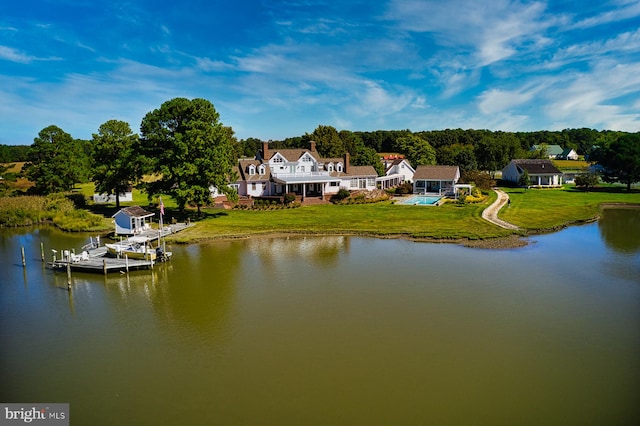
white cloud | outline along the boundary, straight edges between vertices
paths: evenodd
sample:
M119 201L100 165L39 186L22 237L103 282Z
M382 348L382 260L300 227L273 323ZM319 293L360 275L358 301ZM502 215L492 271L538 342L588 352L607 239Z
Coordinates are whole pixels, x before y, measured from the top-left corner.
M46 57L48 58L32 56L14 48L6 46L0 46L0 60L5 60L18 63L27 64L31 63L35 61L56 61L61 59L57 57Z
M471 48L473 53L471 62L476 66L485 66L508 58L544 38L541 33L559 19L545 14L544 4L540 2L523 3L518 1L496 0L489 2L480 2L473 0L454 0L445 2L413 0L392 0L385 18L396 22L400 29L408 32L432 34L436 42L443 47Z
M497 89L491 89L484 92L479 96L479 102L478 106L481 112L486 115L490 115L503 112L531 101L536 91L509 91Z
M603 13L583 19L573 24L570 28L591 28L600 25L636 18L640 15L640 3L636 0L621 0L617 1L614 1Z

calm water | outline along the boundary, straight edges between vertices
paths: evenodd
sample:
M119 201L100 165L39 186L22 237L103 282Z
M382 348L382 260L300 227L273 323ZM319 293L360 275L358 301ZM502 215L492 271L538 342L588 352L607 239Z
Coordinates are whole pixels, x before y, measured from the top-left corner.
M608 210L600 222L534 238L530 247L512 250L487 251L456 246L346 237L267 239L172 247L175 259L149 272L110 276L74 274L71 292L66 291L66 275L45 270L39 261L41 240L47 249L81 246L89 237L62 234L51 229L0 230L0 402L70 402L72 425L325 424L487 424L640 425L640 210ZM28 268L21 268L20 246L26 246Z

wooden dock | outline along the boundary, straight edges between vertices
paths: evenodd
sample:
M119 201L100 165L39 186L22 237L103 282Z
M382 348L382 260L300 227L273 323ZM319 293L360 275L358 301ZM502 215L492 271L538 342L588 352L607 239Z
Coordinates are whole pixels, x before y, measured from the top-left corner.
M126 272L134 270L147 269L151 269L156 262L148 260L108 257L106 247L100 247L89 251L89 257L85 259L74 260L60 259L48 263L49 266L56 270L67 270L100 273L107 274L113 272Z
M126 258L117 258L108 256L106 246L95 247L92 239L92 243L82 248L87 255L77 256L66 252L66 254L60 253L62 259L54 259L46 264L54 270L66 271L70 274L71 271L79 271L108 274L114 272L126 272L134 270L147 269L151 269L158 261ZM165 226L161 229L149 229L135 235L137 237L145 237L151 240L159 239L183 230L193 225L186 223L179 223Z

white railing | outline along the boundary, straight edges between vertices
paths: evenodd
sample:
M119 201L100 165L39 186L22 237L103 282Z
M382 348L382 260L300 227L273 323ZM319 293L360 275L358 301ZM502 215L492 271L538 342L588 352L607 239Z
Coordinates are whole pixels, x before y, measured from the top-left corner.
M311 177L330 176L329 172L323 171L321 172L308 172L286 173L273 173L272 171L272 175L277 178L304 178Z

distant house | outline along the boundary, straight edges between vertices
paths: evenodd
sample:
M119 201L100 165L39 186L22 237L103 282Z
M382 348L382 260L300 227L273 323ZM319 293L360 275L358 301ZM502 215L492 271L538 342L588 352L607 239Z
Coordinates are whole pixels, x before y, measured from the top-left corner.
M565 148L558 158L556 159L569 160L578 160L578 155L576 151L570 148Z
M569 160L578 160L578 155L576 151L570 148L563 148L559 145L533 145L529 151L539 151L545 149L548 159Z
M503 168L502 175L503 180L518 184L526 169L532 186L537 187L558 187L562 185L563 181L563 173L555 167L550 160L540 159L515 159L510 161L508 165Z
M460 171L458 166L428 165L421 165L416 168L414 175L414 193L427 193L450 194L454 194L454 187L460 178Z
M556 159L563 153L564 149L559 145L549 145L544 144L540 145L533 145L530 149L531 152L545 150L546 154L549 159Z
M116 202L116 194L97 194L97 193L93 195L93 202L97 204L112 203ZM119 194L119 202L129 202L133 201L132 187L131 186L125 190L125 192Z
M147 222L147 218L154 216L154 213L149 212L138 206L129 206L121 209L113 215L115 226L115 235L134 235L150 228L150 224Z

